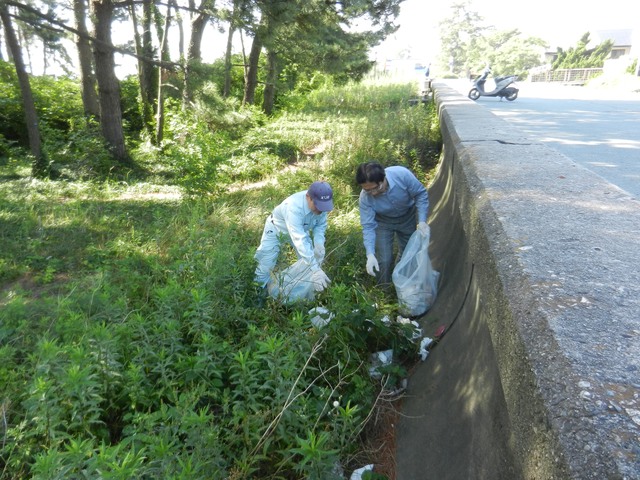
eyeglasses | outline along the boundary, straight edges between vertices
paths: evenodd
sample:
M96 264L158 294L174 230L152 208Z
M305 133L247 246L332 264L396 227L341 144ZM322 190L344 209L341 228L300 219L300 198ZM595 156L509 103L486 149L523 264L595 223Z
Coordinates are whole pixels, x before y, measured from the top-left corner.
M378 183L375 187L369 188L361 188L367 193L374 193L382 191L382 190L384 187L384 179L382 182Z

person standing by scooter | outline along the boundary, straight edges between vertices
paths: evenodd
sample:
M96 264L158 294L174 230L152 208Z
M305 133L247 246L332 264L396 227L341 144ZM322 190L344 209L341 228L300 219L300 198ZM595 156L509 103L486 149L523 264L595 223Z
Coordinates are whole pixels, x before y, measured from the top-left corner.
M367 162L359 165L356 172L356 181L362 189L359 198L360 223L362 227L363 241L367 258L366 269L368 275L377 276L377 284L388 290L392 283L392 274L395 261L393 253L394 242L397 238L397 251L396 260L400 259L410 237L417 229L424 235L429 235L429 227L427 223L429 203L427 190L409 169L401 166L384 167L378 162Z

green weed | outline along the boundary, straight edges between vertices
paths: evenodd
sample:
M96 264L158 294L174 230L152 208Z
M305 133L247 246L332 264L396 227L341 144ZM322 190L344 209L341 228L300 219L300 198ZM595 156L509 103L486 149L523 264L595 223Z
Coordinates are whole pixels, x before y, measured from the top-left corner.
M396 300L377 289L365 271L353 170L359 162L371 159L412 168L426 183L437 158L439 137L434 112L429 106L408 106L413 86L349 86L312 92L295 102L297 109L267 120L250 111L213 122L213 107L198 106L196 119L175 111L167 121L172 134L161 147L139 146L136 152L149 175L90 180L35 181L27 177L15 161L0 163L0 366L2 429L0 468L2 478L176 478L187 479L260 478L268 479L331 478L352 467L353 458L375 459L363 451L369 422L382 389L392 389L415 358L415 346L401 327L381 321L383 315L396 316ZM312 302L284 305L271 299L259 308L252 284L255 252L266 216L283 198L320 178L330 181L335 191L335 208L329 217L325 269L333 283ZM371 353L392 347L399 362L383 371L381 380L372 379L368 370ZM320 331L311 324L308 309L319 304L329 309L335 317ZM79 140L95 156L101 149L86 135ZM56 164L73 166L62 150ZM294 259L290 249L283 258Z

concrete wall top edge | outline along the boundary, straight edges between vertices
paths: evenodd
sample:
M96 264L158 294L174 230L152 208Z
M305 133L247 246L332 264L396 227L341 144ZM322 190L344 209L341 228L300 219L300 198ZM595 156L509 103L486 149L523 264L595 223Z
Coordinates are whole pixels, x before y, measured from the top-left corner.
M557 152L528 138L525 134L443 84L434 83L435 93L446 148L455 149L456 167L462 170L477 210L490 213L480 218L489 239L504 285L518 286L517 290L505 292L517 313L520 330L540 385L564 385L563 392L543 391L551 417L557 418L583 413L585 418L557 423L565 426L557 431L577 478L594 478L605 473L605 478L634 478L640 471L640 272L640 204L624 192ZM556 372L545 360L558 352L545 351L545 342L539 339L540 318L573 372ZM609 465L612 458L619 472L602 472L602 465ZM532 311L523 311L522 305L534 306ZM599 467L594 464L606 456Z

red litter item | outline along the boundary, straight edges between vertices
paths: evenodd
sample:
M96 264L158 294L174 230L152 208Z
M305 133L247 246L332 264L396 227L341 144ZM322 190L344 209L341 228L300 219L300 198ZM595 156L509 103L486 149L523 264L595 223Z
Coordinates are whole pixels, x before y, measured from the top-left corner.
M435 336L436 339L440 339L445 333L447 328L446 325L442 325L437 328L437 329L434 336Z

